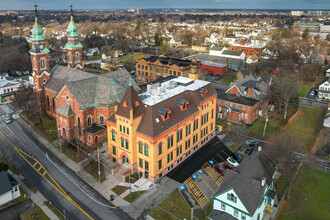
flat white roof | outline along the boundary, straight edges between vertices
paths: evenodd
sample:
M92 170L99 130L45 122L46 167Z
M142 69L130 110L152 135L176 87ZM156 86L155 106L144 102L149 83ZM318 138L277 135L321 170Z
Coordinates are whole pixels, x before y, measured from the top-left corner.
M139 94L139 96L144 104L150 106L152 106L161 102L176 95L189 90L194 91L205 86L206 85L210 83L210 82L199 80L195 80L185 77L181 77L181 76L174 79L172 79L161 84L157 83L151 85L147 85L147 91L143 93Z
M245 45L237 44L232 44L230 46L246 47L253 48L264 48L260 45L252 44L243 44Z

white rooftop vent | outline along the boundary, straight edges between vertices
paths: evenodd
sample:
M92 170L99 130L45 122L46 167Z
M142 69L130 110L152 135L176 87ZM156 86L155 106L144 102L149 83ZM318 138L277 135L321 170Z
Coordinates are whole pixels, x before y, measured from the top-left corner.
M155 120L158 124L160 121L157 117Z

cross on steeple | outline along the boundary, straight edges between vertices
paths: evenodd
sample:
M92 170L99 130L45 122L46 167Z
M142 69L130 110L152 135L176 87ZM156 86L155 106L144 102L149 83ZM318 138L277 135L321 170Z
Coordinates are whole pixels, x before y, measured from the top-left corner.
M72 4L70 5L71 11L71 16L73 16L73 8L72 10L73 6Z
M34 5L35 9L35 16L38 17L38 12L37 11L38 5L36 4Z

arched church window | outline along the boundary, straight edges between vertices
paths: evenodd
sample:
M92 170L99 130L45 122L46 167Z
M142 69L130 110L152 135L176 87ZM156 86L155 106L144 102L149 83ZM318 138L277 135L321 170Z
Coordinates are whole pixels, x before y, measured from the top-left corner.
M41 58L40 61L40 67L41 69L45 69L46 65L45 64L45 58Z
M79 53L77 51L75 54L75 63L79 63L80 61L79 57Z
M69 51L68 56L68 63L71 63L71 53Z
M91 126L92 124L92 117L90 116L89 115L87 120L88 122L88 126Z
M35 57L33 60L33 67L35 71L37 68L37 63Z

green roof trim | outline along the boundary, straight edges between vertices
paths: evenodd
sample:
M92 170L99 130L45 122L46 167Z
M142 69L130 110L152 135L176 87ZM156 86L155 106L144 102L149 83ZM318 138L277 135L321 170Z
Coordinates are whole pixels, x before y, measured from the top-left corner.
M51 51L46 47L45 47L39 51L42 53L47 53Z
M35 18L35 22L33 27L31 31L32 32L32 36L31 40L34 41L38 41L45 40L45 38L43 36L43 31L41 27L38 22L38 18L36 16Z
M222 51L224 47L218 46L213 46L213 48L212 46L210 50Z
M66 48L72 48L70 49L78 48L82 48L83 46L80 42L77 44L71 44L73 43L69 44L68 43L63 47Z
M73 16L71 16L71 19L67 29L68 33L69 32L68 36L73 37L79 36L77 32L77 28L78 29L73 19Z

